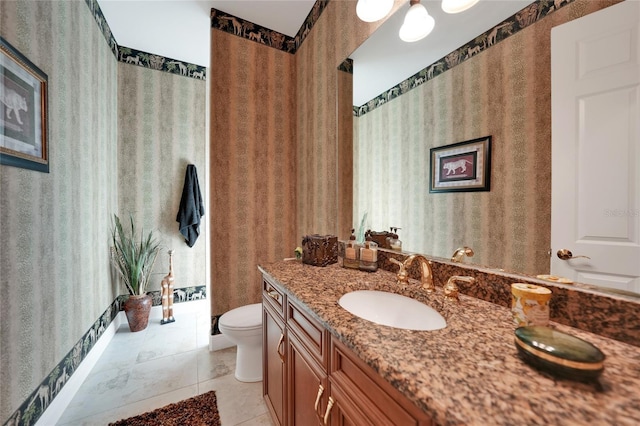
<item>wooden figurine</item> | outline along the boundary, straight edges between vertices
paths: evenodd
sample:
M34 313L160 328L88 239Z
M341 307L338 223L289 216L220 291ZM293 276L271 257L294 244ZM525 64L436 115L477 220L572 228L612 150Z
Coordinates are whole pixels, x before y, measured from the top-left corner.
M161 321L161 325L162 325L176 321L173 315L173 298L174 300L173 287L174 280L173 271L173 265L172 256L175 250L168 250L169 258L169 272L162 281L161 286L162 306L163 318Z

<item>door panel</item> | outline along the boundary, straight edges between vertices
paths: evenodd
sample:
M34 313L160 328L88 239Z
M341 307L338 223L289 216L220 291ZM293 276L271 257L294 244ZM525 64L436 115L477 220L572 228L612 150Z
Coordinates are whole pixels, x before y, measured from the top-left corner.
M552 241L551 273L578 281L624 290L640 292L640 40L640 7L638 1L626 1L554 28L552 32ZM590 258L562 260L555 253L561 249L569 249L575 256L582 255Z

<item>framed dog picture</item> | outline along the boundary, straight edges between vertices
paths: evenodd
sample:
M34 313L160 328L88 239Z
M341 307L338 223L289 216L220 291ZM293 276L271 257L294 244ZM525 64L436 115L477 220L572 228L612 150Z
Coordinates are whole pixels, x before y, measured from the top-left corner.
M0 164L4 165L24 168L49 173L49 164L47 134L47 90L48 76L0 36Z
M481 138L430 149L430 193L443 192L490 191L490 169L491 135Z

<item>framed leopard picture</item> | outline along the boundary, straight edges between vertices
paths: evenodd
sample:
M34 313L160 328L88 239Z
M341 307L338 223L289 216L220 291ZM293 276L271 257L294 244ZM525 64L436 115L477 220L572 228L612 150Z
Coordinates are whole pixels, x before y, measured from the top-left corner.
M49 164L47 134L47 92L48 76L18 51L4 39L0 36L0 164L4 165L24 168L49 173Z
M441 192L484 191L490 191L491 136L486 136L481 138L430 149L430 193Z

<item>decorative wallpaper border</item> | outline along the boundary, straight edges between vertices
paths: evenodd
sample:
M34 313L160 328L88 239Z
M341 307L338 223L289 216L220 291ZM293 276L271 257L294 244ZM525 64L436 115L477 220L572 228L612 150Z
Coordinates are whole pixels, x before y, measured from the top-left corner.
M537 0L484 33L449 54L360 106L353 106L353 115L359 117L406 93L469 59L505 39L515 34L542 19L554 11L571 3L576 0Z
M171 58L153 54L122 46L118 46L118 53L117 60L121 62L170 73L202 80L206 80L206 67L177 60Z
M111 31L107 21L103 14L99 5L96 0L85 0L85 2L89 8L94 18L110 49L113 53L117 59L118 45Z
M353 61L351 58L347 58L338 66L338 70L344 72L351 74L353 74Z
M117 61L125 63L134 64L139 66L174 74L204 80L206 80L206 67L153 54L118 45L102 12L96 0L85 0L95 20L109 47Z
M215 29L247 39L288 53L295 54L327 6L330 0L317 0L294 38L219 10L211 8L211 28Z
M33 392L11 416L5 425L17 426L32 425L38 420L62 389L81 363L86 357L107 328L123 308L128 295L119 295L66 355L63 359L49 374L41 383L37 389ZM206 285L174 289L174 303L178 303L202 299L206 299ZM159 290L147 293L152 296L153 306L161 305L161 294Z

